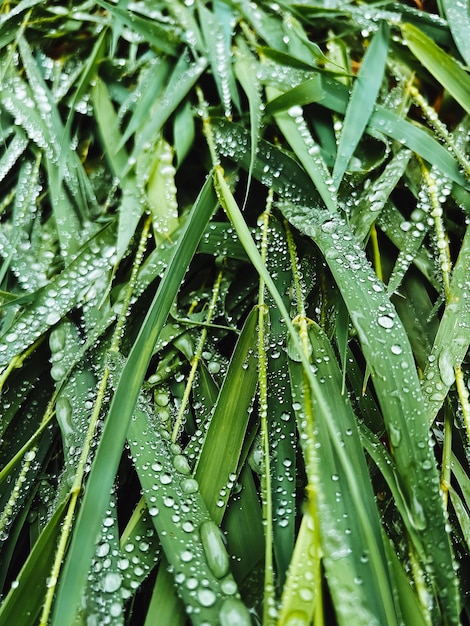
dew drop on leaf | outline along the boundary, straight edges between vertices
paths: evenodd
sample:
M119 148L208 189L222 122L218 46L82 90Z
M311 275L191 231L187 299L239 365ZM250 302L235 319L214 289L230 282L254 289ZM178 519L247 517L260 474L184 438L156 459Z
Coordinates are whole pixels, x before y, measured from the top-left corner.
M119 573L113 572L109 572L104 576L102 583L104 591L111 593L116 591L120 588L122 581L122 577Z
M227 598L222 605L219 616L221 626L250 626L251 624L250 614L245 606L241 601L234 598Z
M229 567L229 563L228 556L222 541L219 529L215 523L211 521L206 521L201 525L200 532L201 540L208 564L211 570L216 578L222 578L228 573Z

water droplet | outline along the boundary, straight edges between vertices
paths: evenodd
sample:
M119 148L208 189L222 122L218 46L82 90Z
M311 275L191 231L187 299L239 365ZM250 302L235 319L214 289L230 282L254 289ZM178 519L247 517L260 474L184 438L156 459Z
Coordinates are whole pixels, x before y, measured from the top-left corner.
M181 487L182 491L186 494L189 494L197 492L199 488L198 482L193 478L189 478L184 480L181 482Z
M202 543L209 567L213 573L218 578L222 578L228 573L229 567L229 559L221 538L220 531L217 525L211 521L205 521L200 528L200 534Z
M177 454L173 459L173 464L176 470L180 473L185 475L189 475L190 473L190 467L187 459L184 455L180 454Z
M185 550L181 552L180 557L183 562L190 562L193 558L194 555L193 554L190 550Z
M210 607L215 603L216 599L216 594L210 589L206 588L202 588L198 590L197 595L198 600L202 606L206 607Z
M102 582L103 590L110 593L116 591L120 588L122 581L122 577L120 573L114 572L110 572L105 575Z
M454 368L452 350L448 347L444 347L439 354L438 363L441 378L443 383L447 386L451 386L455 379L455 372Z
M389 430L390 442L393 447L396 448L400 445L401 439L402 434L400 429L391 424L389 424Z
M393 327L394 323L393 319L387 315L383 315L378 318L378 324L382 327L386 329L390 329Z
M237 585L233 578L229 577L228 577L221 581L221 589L224 594L228 595L232 595L236 594L237 590Z
M296 610L288 614L283 622L285 626L308 626L311 622L307 615L304 611Z
M251 626L251 622L250 615L247 608L240 600L233 598L227 598L223 603L219 614L221 626Z

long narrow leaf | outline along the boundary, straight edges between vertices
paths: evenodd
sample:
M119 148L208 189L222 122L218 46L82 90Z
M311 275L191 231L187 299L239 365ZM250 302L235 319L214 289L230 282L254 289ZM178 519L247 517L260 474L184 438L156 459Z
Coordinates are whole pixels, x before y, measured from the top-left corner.
M92 466L76 526L76 531L72 540L59 587L52 624L59 626L73 621L93 551L94 545L106 504L101 494L110 492L122 451L128 427L145 373L156 341L165 321L189 263L193 256L200 238L215 208L214 200L209 178L193 209L164 275L142 327L124 368L110 408L101 440Z

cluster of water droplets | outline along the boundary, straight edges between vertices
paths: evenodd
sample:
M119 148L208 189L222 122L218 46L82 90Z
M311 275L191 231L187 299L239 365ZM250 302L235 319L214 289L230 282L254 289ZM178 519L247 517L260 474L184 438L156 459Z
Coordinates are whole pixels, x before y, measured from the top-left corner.
M156 529L170 564L179 593L183 598L188 612L197 616L200 622L208 609L207 616L225 612L238 613L241 625L250 623L245 608L238 598L236 584L229 572L229 560L219 529L207 515L199 493L198 484L191 472L190 463L177 444L171 443L170 436L166 430L160 429L157 436L147 416L148 408L142 398L131 425L129 442L132 455L142 486L150 517Z
M8 146L3 153L0 159L0 182L3 181L25 150L29 142L20 129L16 129L12 139L8 144ZM8 138L7 133L2 133L1 137L5 147Z
M88 576L88 591L85 596L86 605L87 625L94 626L110 624L118 626L124 623L124 601L131 596L131 591L124 588L123 566L124 558L119 545L119 532L116 511L116 502L113 496L103 521L100 536L97 542L94 558Z
M107 283L107 273L112 268L115 251L114 242L110 244L110 233L105 231L101 235L93 239L80 255L65 269L53 279L41 290L37 292L33 305L25 309L23 313L2 336L0 344L0 364L6 364L16 355L21 353L48 329L58 323L61 318L79 303L89 306L103 294L103 285Z

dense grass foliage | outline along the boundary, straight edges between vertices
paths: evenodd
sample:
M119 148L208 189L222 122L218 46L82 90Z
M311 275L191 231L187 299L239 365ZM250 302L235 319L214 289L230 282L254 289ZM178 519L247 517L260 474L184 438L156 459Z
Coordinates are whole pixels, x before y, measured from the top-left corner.
M469 623L470 479L470 403L469 399L470 285L469 191L470 23L468 0L408 3L336 1L300 2L101 0L69 3L23 0L2 3L0 18L0 282L0 625L212 625L429 625Z

